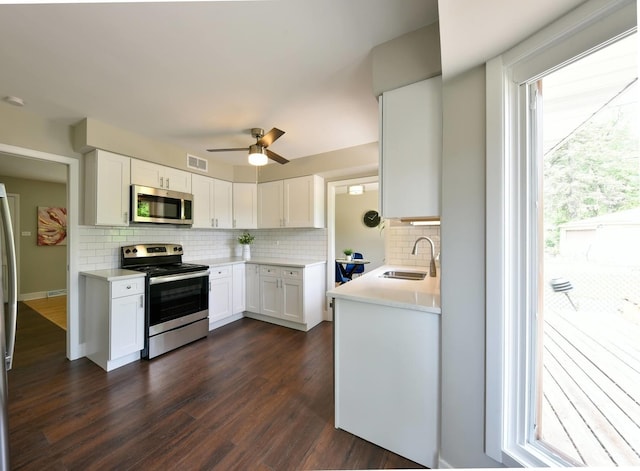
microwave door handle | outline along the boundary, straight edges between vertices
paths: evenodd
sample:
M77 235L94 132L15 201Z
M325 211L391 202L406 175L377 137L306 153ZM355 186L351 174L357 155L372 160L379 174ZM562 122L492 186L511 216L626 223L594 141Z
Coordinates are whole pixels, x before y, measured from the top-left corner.
M7 371L11 369L12 365L15 343L17 315L17 286L16 263L16 256L12 225L8 201L6 195L6 191L3 185L0 189L0 210L2 214L4 238L6 247L8 280L7 279L8 293L7 301L8 303L8 308L5 314L4 330L5 338L3 343L5 348L3 353Z

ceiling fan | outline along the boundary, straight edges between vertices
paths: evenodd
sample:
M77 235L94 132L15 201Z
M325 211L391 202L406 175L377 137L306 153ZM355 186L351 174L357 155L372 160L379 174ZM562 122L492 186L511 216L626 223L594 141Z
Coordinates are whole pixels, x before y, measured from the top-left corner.
M223 152L249 150L249 163L257 166L266 165L269 159L284 165L290 161L272 151L267 149L272 143L283 135L284 131L273 127L268 133L264 134L264 130L260 128L251 128L251 135L256 139L256 143L248 147L236 148L206 149L210 152Z

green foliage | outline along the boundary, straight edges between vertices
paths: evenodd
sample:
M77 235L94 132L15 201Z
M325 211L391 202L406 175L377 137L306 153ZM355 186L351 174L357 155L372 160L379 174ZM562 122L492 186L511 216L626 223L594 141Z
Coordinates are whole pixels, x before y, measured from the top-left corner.
M587 123L565 142L544 158L544 194L545 246L549 252L556 252L559 244L559 226L568 222L594 217L640 206L640 163L637 133L634 129L633 120L621 113L618 107L605 110Z
M238 242L243 245L247 245L252 243L256 237L247 232L244 232L243 234L238 237Z
M352 249L344 249L343 252L345 256L349 256L352 255L353 251Z

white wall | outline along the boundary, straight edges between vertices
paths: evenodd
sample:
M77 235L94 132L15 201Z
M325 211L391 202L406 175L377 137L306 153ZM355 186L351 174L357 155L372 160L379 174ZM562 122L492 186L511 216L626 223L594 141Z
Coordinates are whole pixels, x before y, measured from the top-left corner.
M378 191L372 190L359 195L350 195L346 193L336 194L335 203L335 258L344 258L343 249L350 248L363 254L364 258L372 262L365 266L365 273L374 269L384 264L385 250L385 232L378 227L371 228L364 225L362 219L364 213L370 210L378 210Z
M480 66L443 83L443 151L442 214L441 227L443 268L441 276L442 323L442 366L441 459L453 468L497 467L501 465L484 454L485 404L485 163L485 66Z

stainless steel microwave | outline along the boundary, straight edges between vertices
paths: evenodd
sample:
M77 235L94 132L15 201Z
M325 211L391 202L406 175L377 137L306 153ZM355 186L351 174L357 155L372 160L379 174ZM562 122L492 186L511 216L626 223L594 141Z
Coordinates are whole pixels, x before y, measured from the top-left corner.
M193 202L193 196L192 194L137 185L131 185L131 222L191 225L193 222L192 216Z

